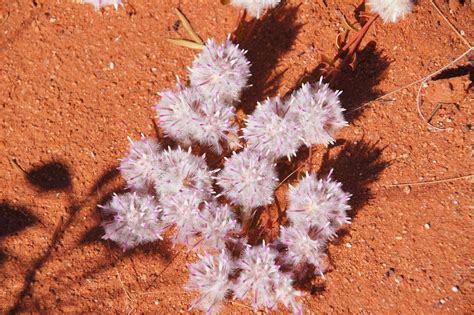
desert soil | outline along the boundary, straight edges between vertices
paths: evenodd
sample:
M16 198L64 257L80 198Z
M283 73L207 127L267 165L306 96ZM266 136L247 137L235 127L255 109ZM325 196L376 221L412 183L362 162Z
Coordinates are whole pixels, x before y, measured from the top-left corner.
M176 75L185 78L196 51L170 44L165 38L187 37L173 10L179 6L202 37L223 40L233 29L239 12L214 0L126 1L117 12L110 8L97 12L90 6L66 1L3 1L0 7L0 101L1 106L0 153L0 313L32 312L37 313L186 313L196 294L182 289L187 280L187 267L197 256L165 241L148 244L126 252L102 239L101 216L97 205L126 185L115 170L119 159L128 153L128 137L137 138L142 134L162 139L162 133L155 129L153 105L160 99L157 92L174 87ZM445 66L468 50L473 40L473 3L469 1L434 1L462 35L457 35L428 0L420 0L413 13L397 24L376 23L362 43L355 70L345 69L335 87L343 90L342 98L349 126L338 133L336 143L328 148L316 148L312 163L324 175L332 168L346 191L352 193L352 222L328 248L328 271L303 298L307 313L446 313L469 314L474 312L472 175L474 170L472 139L472 67L469 54L421 87L421 111L431 126L418 115L416 101L420 83L399 90L381 100L371 100L415 82ZM293 90L303 76L315 81L315 71L323 56L336 55L336 37L346 29L340 11L358 28L355 12L359 1L345 0L310 1L291 0L258 23L245 47L252 65L253 86L245 92L243 107L248 111L260 100ZM227 301L221 313L252 313L246 303Z

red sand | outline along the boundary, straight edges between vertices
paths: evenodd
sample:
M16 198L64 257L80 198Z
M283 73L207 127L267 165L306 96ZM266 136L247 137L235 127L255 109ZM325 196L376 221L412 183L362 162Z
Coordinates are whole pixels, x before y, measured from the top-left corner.
M94 12L91 7L66 1L4 1L0 8L0 100L1 104L0 171L1 182L0 235L0 313L19 311L49 313L169 313L186 312L195 294L184 291L188 265L196 256L165 242L150 244L125 253L112 244L100 240L100 214L95 205L125 185L113 169L128 150L127 136L137 138L140 132L156 137L151 106L159 100L157 92L174 87L175 75L184 77L196 51L171 45L164 39L187 35L181 26L175 31L177 17L172 9L180 7L203 38L214 37L221 40L233 29L238 12L213 0L125 1L125 8ZM426 0L421 0L414 12L398 24L384 26L379 20L364 40L356 71L344 73L344 82L339 82L350 125L338 134L338 143L329 149L317 148L313 163L325 173L334 166L336 176L353 195L353 222L328 249L330 264L325 281L319 281L303 299L307 311L313 313L470 313L474 311L472 262L473 256L472 177L443 182L402 186L396 184L448 179L472 174L472 97L466 57L453 67L452 77L429 82L423 93L422 111L426 117L440 104L430 123L446 130L436 132L420 119L416 109L417 84L359 110L350 112L369 100L415 81L444 66L469 48ZM317 67L323 55L332 56L336 53L336 35L345 28L335 11L336 7L354 23L355 0L327 0L327 9L318 1L293 0L257 27L254 38L247 46L253 66L254 86L246 95L244 105L248 108L268 96L284 94L295 86L300 78ZM439 7L468 40L472 41L473 3L437 0ZM227 301L222 313L251 313L247 305Z

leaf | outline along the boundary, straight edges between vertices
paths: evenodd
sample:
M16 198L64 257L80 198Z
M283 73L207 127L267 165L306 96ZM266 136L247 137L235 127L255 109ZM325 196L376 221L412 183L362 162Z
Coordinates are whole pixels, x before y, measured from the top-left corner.
M173 44L189 48L194 49L200 50L204 49L205 45L191 41L183 39L180 39L168 38L167 41Z
M30 210L24 207L17 205L11 204L7 202L2 202L0 205L0 237L5 237L19 232L24 229L37 223L39 220Z
M176 8L175 10L183 26L190 36L194 41L195 42L200 44L204 44L203 40L200 37L194 30L189 21L185 16L180 10Z

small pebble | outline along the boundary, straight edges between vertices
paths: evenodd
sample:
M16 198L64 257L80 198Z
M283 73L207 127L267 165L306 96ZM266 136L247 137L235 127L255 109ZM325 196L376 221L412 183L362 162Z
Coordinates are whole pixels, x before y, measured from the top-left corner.
M459 287L457 286L453 286L451 289L451 291L456 293L459 292Z
M446 303L446 300L444 299L440 299L439 302L439 304L443 304L442 305Z
M389 269L387 272L386 271L384 275L387 277L389 277L395 273L395 268L392 267L390 268Z
M431 225L429 223L425 223L427 224L424 224L424 229L428 230L429 228L430 230Z
M352 244L351 243L347 243L344 245L348 248L352 248Z
M115 66L113 62L111 62L109 63L109 67L112 71L113 70Z

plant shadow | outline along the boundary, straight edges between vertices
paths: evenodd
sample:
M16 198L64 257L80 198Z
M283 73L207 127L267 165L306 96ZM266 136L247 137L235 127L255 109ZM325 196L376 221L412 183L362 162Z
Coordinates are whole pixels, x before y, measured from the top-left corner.
M40 222L38 218L33 214L32 214L30 210L23 206L13 205L10 203L5 201L0 203L0 240L3 238L14 235L27 228ZM0 266L7 260L9 256L5 250L0 247Z
M2 202L0 205L0 238L15 234L24 229L39 222L39 219L28 209L26 207L13 205L7 202Z
M24 302L25 298L32 299L31 287L34 282L38 270L42 268L46 262L50 259L52 253L63 238L66 231L74 222L77 215L81 209L94 199L95 195L118 175L115 168L106 171L100 176L87 195L82 200L75 200L70 179L71 178L69 168L63 163L52 161L39 166L35 167L30 171L25 173L25 179L41 192L55 190L67 190L70 202L65 217L61 217L60 221L57 225L50 242L44 253L32 263L32 265L25 275L23 286L8 314L15 314L24 310ZM30 178L34 178L33 182ZM23 208L22 212L26 212ZM19 216L24 218L24 215Z
M323 158L323 161L319 171L321 177L332 172L332 178L337 181L341 182L343 190L351 194L350 204L351 209L348 213L352 221L355 218L360 210L368 203L373 196L373 194L370 188L371 184L377 181L384 170L390 166L390 162L382 159L382 154L384 149L377 146L378 143L371 143L367 142L363 139L355 142L349 142L341 141L327 150ZM342 146L339 151L334 157L330 157L330 152L334 147ZM348 234L348 230L342 229L338 234L340 239L344 236Z
M42 165L33 167L32 169L26 172L26 177L27 181L42 192L55 191L64 191L72 188L71 176L67 165L61 162L56 161L52 161Z
M282 4L268 13L260 19L244 22L243 29L249 30L250 34L243 40L239 43L242 48L248 51L246 55L251 64L251 70L252 76L250 79L251 86L243 92L241 107L245 113L249 114L255 109L256 103L270 96L274 96L277 92L284 75L284 71L275 75L272 74L283 56L290 51L303 24L297 22L297 17L300 6L293 6L283 2Z

